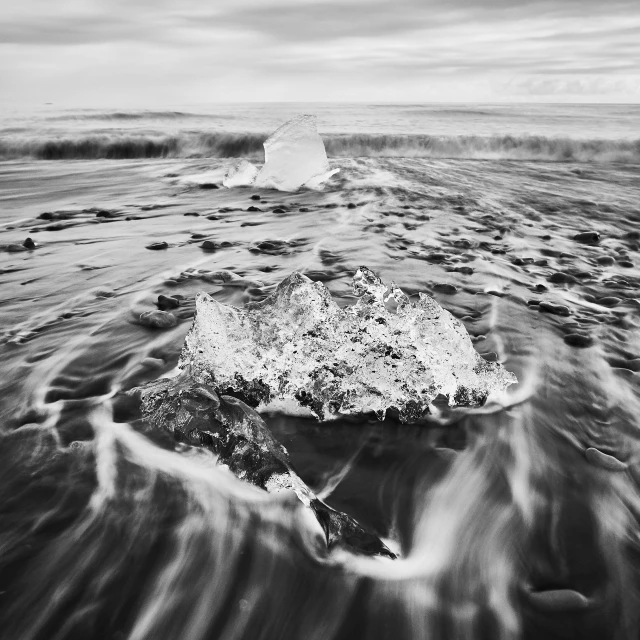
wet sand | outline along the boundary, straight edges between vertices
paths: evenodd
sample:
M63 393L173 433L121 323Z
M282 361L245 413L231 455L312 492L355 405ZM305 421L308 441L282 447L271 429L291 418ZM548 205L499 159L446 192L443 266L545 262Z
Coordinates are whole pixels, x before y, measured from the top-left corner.
M640 390L640 190L636 165L365 158L332 161L342 170L325 191L293 193L219 188L228 161L202 160L7 162L0 164L0 259L4 372L0 380L2 518L0 525L0 623L11 638L405 637L418 638L551 637L638 638ZM305 482L335 508L348 513L400 551L400 559L388 562L322 552L299 508L245 485L216 465L212 455L184 447L144 425L126 390L173 370L194 312L194 295L203 289L220 301L239 306L263 298L295 269L325 283L340 304L352 303L351 276L363 264L412 294L423 290L463 321L481 355L502 362L520 382L478 410L441 409L425 425L339 420L327 424L274 412L264 416ZM140 318L159 309L175 318L159 329Z

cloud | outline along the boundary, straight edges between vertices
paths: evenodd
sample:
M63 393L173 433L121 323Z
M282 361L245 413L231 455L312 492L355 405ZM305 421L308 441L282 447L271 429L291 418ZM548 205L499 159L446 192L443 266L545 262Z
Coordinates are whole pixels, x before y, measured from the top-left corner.
M502 100L512 96L633 95L634 77L640 77L640 4L635 0L473 0L299 0L131 0L65 0L60 4L42 0L23 0L7 7L0 25L0 80L13 88L12 96L28 98L52 93L84 100L158 98L170 84L184 101L265 99L278 100L467 100ZM595 76L615 79L603 83ZM621 85L615 78L627 78Z

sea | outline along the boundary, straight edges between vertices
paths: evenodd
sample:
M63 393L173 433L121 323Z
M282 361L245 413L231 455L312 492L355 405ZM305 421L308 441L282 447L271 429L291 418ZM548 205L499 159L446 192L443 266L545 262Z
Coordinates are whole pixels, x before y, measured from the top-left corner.
M54 105L0 110L0 600L0 640L274 640L640 638L640 105L502 104L289 104L185 105L163 109L63 109ZM351 282L362 265L411 296L426 293L462 322L479 354L513 372L519 381L481 406L458 408L441 405L417 424L344 415L325 422L281 408L263 409L262 416L304 482L330 506L350 515L397 553L396 559L361 556L342 549L320 549L302 505L250 485L219 464L212 452L184 444L144 423L131 389L174 373L200 291L236 308L268 297L283 279L297 271L324 285L341 307L356 301ZM322 189L291 192L221 185L227 170L240 159L263 163L263 142L278 126L300 114L314 114L334 175ZM159 295L177 299L174 326L152 327L140 319L160 306ZM223 271L235 274L223 282L211 275Z

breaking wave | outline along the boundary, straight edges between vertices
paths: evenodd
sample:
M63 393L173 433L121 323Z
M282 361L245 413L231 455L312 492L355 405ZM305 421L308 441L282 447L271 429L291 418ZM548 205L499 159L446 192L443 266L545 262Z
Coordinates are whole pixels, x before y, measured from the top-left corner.
M453 136L358 134L336 134L323 136L328 157L408 157L528 160L568 162L609 162L640 163L640 140L607 140L601 139L581 140L558 137L530 136ZM159 134L139 134L119 132L62 137L29 138L17 136L7 136L0 140L0 159L32 158L46 160L161 158L182 157L209 157L216 158L253 157L262 158L262 143L268 137L268 133L181 132L173 135Z
M75 112L59 115L47 117L46 120L51 121L97 120L101 121L121 120L174 119L197 118L220 118L220 115L211 116L209 115L192 113L177 111L97 111L95 112L85 112L79 113Z

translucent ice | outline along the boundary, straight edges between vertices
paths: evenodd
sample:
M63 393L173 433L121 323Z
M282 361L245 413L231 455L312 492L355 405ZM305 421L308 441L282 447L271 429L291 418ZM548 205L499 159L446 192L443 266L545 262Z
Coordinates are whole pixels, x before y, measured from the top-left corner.
M218 462L224 465L239 478L271 493L294 492L303 505L312 512L323 529L328 547L341 546L358 553L395 557L379 538L363 529L354 519L344 513L336 511L321 501L298 476L290 462L288 452L275 438L260 416L246 404L236 398L217 394L212 387L195 382L187 371L174 378L154 381L139 389L132 390L131 395L139 395L144 419L155 427L169 432L179 441L195 446L203 446L218 455Z
M203 292L196 297L196 317L186 338L180 361L180 368L188 367L193 378L225 393L233 392L255 407L276 400L294 401L309 408L320 420L331 414L355 414L373 411L382 419L387 409L396 408L402 421L414 421L420 417L438 395L447 396L450 405L470 405L482 403L491 391L502 390L517 380L499 364L485 361L474 349L470 338L461 322L424 293L413 303L394 283L388 289L375 274L362 266L354 276L353 287L359 301L343 310L334 302L325 286L296 272L280 283L273 294L261 302L247 304L244 310L219 303Z
M229 168L223 181L223 186L228 188L240 186L250 186L254 184L259 171L257 167L248 161L243 159L233 165Z
M257 177L255 185L264 188L273 188L284 191L295 191L304 185L315 189L340 169L330 170L323 142L317 131L315 115L301 115L280 126L264 143L265 153L265 163Z

